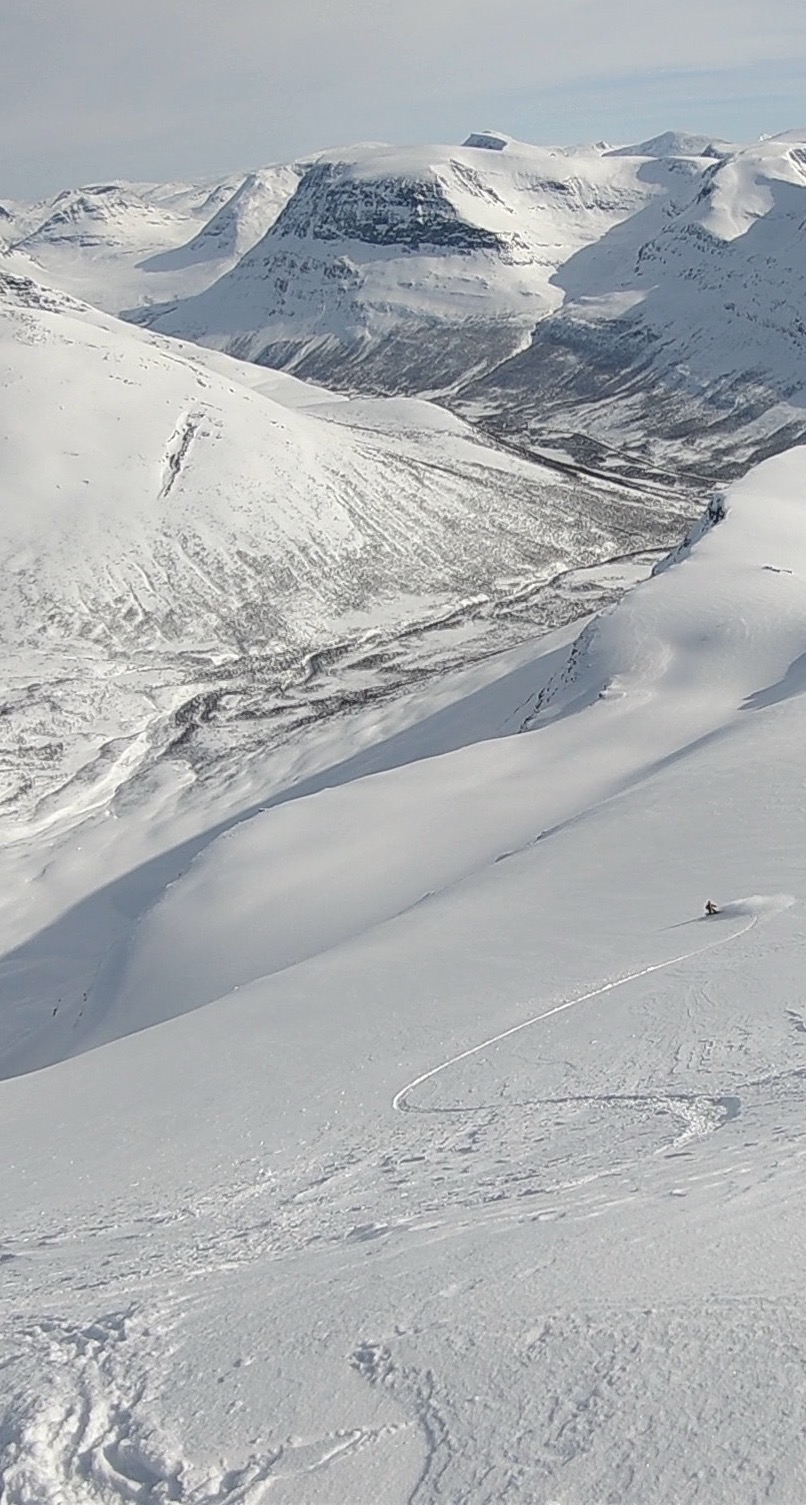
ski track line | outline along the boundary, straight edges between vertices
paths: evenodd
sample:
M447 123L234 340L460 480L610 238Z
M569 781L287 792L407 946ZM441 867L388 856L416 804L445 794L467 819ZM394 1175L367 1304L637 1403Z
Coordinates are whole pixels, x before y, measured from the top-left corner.
M738 938L750 930L758 921L758 915L752 915L747 923L739 929L706 944L663 961L638 970L574 997L511 1027L451 1057L409 1082L395 1094L392 1100L392 1111L403 1112L428 1111L410 1107L407 1098L413 1091L449 1068L530 1027L551 1017L638 979L685 961Z

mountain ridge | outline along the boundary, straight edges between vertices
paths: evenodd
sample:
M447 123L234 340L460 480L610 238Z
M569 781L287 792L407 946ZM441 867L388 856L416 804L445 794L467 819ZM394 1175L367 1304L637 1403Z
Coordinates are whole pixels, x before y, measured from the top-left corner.
M434 396L501 433L562 448L580 460L614 442L638 460L672 464L685 442L710 474L730 474L803 436L798 394L805 387L796 324L804 287L794 249L806 202L798 131L746 147L673 132L629 148L539 149L490 132L472 134L463 148L359 148L350 153L320 153L266 235L226 274L196 297L131 313L138 322L345 390ZM643 408L636 422L636 382L641 383ZM591 405L589 390L599 384L602 400Z
M575 478L494 444L458 417L418 399L345 400L281 374L139 330L40 280L30 260L13 253L0 258L0 356L6 376L6 437L0 460L5 505L0 525L4 570L0 601L10 687L0 728L0 758L8 782L2 814L10 838L88 817L97 799L115 806L169 762L204 780L224 761L231 767L316 718L397 693L405 683L520 640L533 623L551 625L577 612L575 573L592 569L591 590L603 560L636 552L613 576L648 569L647 544L662 545L689 514L691 499L660 488L647 496L613 484L582 488Z

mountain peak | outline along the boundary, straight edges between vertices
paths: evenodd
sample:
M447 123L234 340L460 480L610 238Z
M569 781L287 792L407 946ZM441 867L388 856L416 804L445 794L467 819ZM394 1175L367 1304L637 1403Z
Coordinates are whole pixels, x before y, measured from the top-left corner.
M727 142L702 135L679 131L670 130L636 144L631 144L610 150L608 155L615 157L633 156L661 159L679 157L702 157L720 159L730 153L731 147Z
M498 131L486 130L481 132L472 132L463 143L463 147L497 151L503 151L510 143L512 138Z

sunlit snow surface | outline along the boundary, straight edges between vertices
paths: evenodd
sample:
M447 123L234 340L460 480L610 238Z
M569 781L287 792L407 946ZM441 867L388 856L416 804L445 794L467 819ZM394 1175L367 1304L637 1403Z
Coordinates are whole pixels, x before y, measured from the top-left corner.
M302 170L290 166L273 166L206 185L110 182L63 190L50 201L8 205L8 220L0 220L0 240L36 259L65 289L114 313L122 307L199 292L224 273L264 234L296 188Z
M175 848L182 823L145 798L81 832L11 904L28 939L3 960L6 1069L19 1072L49 1057L59 1063L1 1084L3 1505L186 1501L195 1505L518 1500L540 1505L798 1502L806 1493L802 1376L806 1352L803 1213L806 827L803 762L806 641L806 454L797 450L764 466L723 498L673 563L582 629L428 691L406 717L373 706L350 722L330 722L263 767L258 809ZM122 874L120 852L138 846L152 860ZM40 1003L57 977L64 989L44 1013ZM703 918L709 896L723 912Z

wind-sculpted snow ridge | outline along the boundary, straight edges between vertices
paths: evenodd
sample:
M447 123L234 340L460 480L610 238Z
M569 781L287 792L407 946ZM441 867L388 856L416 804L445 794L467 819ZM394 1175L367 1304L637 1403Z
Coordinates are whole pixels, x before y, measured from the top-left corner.
M658 714L675 718L677 696L664 688L684 687L689 718L698 707L704 736L767 687L778 684L800 658L806 634L806 608L803 494L806 450L801 448L776 458L725 492L719 491L678 548L654 567L652 580L629 595L609 613L592 620L575 641L565 662L539 693L523 725L526 730L596 702L622 703L628 715L634 703L659 702ZM691 722L685 722L686 737L691 736ZM775 498L774 506L767 503L768 490Z
M17 905L20 942L0 959L0 1058L10 1078L0 1082L0 1466L4 1503L250 1505L382 1500L385 1505L619 1500L619 1505L801 1501L806 1495L806 1435L791 1419L806 1363L803 1162L806 803L803 798L806 613L806 455L779 456L725 493L723 516L589 628L579 660L578 706L515 735L534 698L568 656L564 638L446 686L438 709L387 738L376 705L347 732L312 726L305 758L267 760L250 800L187 840L163 793L79 836L30 882L21 862L2 898ZM180 507L186 468L197 463L198 431L162 508ZM152 839L151 860L135 866L138 829Z
M717 489L710 499L702 515L688 531L678 546L667 555L657 561L652 570L653 576L662 573L688 556L700 539L711 529L724 520L726 513L725 495L723 489Z
M168 763L190 784L226 764L230 778L250 759L321 718L391 696L439 668L472 660L578 615L653 563L646 546L667 547L692 506L685 497L581 487L575 480L484 442L462 421L419 400L341 402L288 376L163 341L99 313L40 278L31 261L14 252L0 259L0 290L7 436L0 463L4 502L0 533L4 567L0 602L8 688L0 730L6 834L50 833L122 800Z

